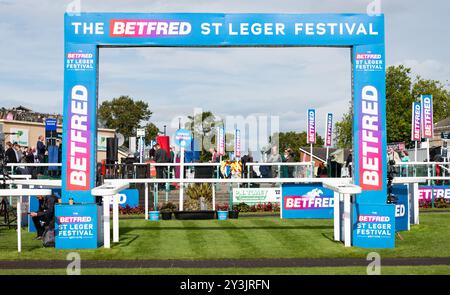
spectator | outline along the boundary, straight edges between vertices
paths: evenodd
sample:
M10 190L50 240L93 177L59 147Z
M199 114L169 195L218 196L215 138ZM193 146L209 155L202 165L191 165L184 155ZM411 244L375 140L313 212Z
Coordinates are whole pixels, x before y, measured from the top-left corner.
M317 170L317 174L316 177L321 178L323 178L328 177L328 173L327 168L324 164L323 162L320 162L319 166Z
M269 157L267 162L270 163L278 163L282 162L281 156L278 152L278 148L277 146L273 146L271 150L271 153ZM276 178L278 174L279 173L278 168L276 165L272 165L271 168L271 176L269 177Z
M18 163L18 161L15 150L14 151L13 145L11 142L7 142L6 145L5 158L5 162L8 163Z
M400 154L401 163L402 162L409 162L409 155L407 151L402 151ZM403 176L407 176L408 165L402 165L401 170L401 175Z
M352 177L352 167L353 167L352 163L353 159L352 150L351 151L350 149L349 154L347 157L345 166L348 170L348 173L349 177Z
M23 154L21 148L21 146L16 142L14 142L14 150L16 154L17 162L18 163L22 163Z
M36 143L37 158L37 162L40 163L44 163L44 160L46 151L46 147L44 143L44 138L41 134L38 138L37 145ZM44 170L45 171L43 167L38 167L38 174L44 174Z
M295 162L295 155L292 149L291 148L287 148L289 149L286 149L284 154L285 162L290 163ZM285 170L287 171L287 177L289 178L293 178L294 176L294 166L287 166Z
M168 161L168 157L166 151L161 148L159 144L156 144L155 147L155 162L158 163L167 163ZM162 166L156 166L157 178L166 178L166 167ZM160 189L163 183L159 183L158 186Z
M54 229L54 208L56 201L57 203L57 198L53 195L50 196L38 196L39 204L39 208L37 212L31 212L30 214L37 231L37 235L36 239L42 239L46 227L51 228L49 229Z
M154 160L155 158L156 149L155 148L156 145L153 145L149 151L149 158L150 160Z
M211 154L211 160L208 162L212 163L216 163L220 162L220 156L218 154L216 149L214 148L210 148L209 151Z

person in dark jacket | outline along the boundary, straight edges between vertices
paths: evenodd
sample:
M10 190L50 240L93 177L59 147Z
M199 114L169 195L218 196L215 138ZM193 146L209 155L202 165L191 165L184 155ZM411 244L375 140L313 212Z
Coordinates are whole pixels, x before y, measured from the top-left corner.
M5 158L5 162L8 163L18 163L18 159L17 158L16 153L11 142L7 142L6 145Z
M54 213L55 209L55 203L57 203L57 198L53 194L49 196L37 196L39 203L39 208L37 212L31 212L30 215L32 219L37 231L37 235L36 239L42 239L44 233L46 225L47 226L52 229L54 229L55 215Z
M155 162L158 163L167 163L168 161L168 156L165 150L161 148L159 144L156 144L155 149ZM166 178L166 173L167 167L160 166L156 166L157 178ZM164 184L163 183L159 183L157 187L162 188Z

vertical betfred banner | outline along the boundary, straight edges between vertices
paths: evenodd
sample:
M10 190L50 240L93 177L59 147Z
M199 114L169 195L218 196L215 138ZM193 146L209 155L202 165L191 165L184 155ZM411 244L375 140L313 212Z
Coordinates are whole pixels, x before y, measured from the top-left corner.
M326 147L330 147L332 144L332 140L333 122L333 115L332 113L328 113L326 119L325 138L325 145Z
M395 206L387 203L387 177L385 164L387 160L386 149L386 108L384 44L354 46L352 52L352 60L354 76L354 117L353 122L354 136L353 140L354 160L354 182L362 188L362 193L356 196L356 202L353 207L353 224L352 245L364 248L393 248L395 244Z
M238 129L236 129L235 132L234 149L236 159L241 157L241 145L240 130Z
M310 144L315 144L316 142L316 128L315 113L315 109L308 109L307 114L307 143Z
M433 129L433 106L432 95L421 95L421 99L422 119L422 137L432 139L433 137L434 130Z
M411 140L414 141L421 141L421 103L417 102L413 102L412 105L412 121Z
M97 71L98 51L97 46L93 45L73 44L67 42L65 50L65 73L64 104L63 115L64 119L63 126L63 152L62 156L64 160L62 168L62 202L68 202L69 198L73 198L74 202L94 202L90 191L95 185L96 146L97 140Z
M355 171L354 176L354 183L362 187L363 191L358 197L358 203L386 203L387 190L386 183L386 167L382 164L386 162L386 133L385 110L385 70L384 45L368 45L366 46L354 46L353 51L354 91L354 119L353 123L354 133L353 148L354 146L354 159L353 163Z
M225 154L225 135L224 128L222 127L217 127L217 151L220 156L226 155Z

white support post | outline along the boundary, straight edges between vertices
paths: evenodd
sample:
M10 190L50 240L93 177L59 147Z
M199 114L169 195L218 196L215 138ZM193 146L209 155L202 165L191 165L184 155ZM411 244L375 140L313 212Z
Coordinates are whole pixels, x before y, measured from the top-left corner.
M340 208L340 195L338 192L334 192L334 240L336 241L340 241L340 232L341 228L340 221L341 217Z
M184 162L185 150L184 146L181 146L180 168L180 180L183 180L184 178ZM179 211L183 211L183 207L184 191L184 184L182 183L180 183L179 200Z
M418 183L413 183L413 200L412 204L413 208L413 224L419 224L419 190Z
M110 248L110 200L111 196L103 196L103 221L104 241L104 248Z
M120 196L118 195L114 195L113 198L113 242L119 242L119 200Z
M344 194L344 243L345 247L351 247L352 243L351 242L351 195L349 194Z
M217 210L215 209L216 207L216 202L215 198L216 200L215 184L212 184L212 210Z
M148 220L148 210L149 208L148 209L149 201L149 190L148 185L150 184L146 183L145 184L145 220Z
M21 253L22 244L21 237L21 201L21 197L20 197L17 202L17 234L18 248L18 252Z

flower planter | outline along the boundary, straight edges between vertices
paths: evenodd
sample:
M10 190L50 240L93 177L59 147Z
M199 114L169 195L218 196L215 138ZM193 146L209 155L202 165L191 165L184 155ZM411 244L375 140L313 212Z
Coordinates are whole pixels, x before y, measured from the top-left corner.
M161 211L161 216L162 220L171 220L172 218L172 212L170 211L163 211L162 213Z
M230 220L231 219L238 219L239 211L237 210L233 210L228 212Z
M200 220L211 219L215 219L215 211L175 211L174 214L175 215L175 219L180 220Z

